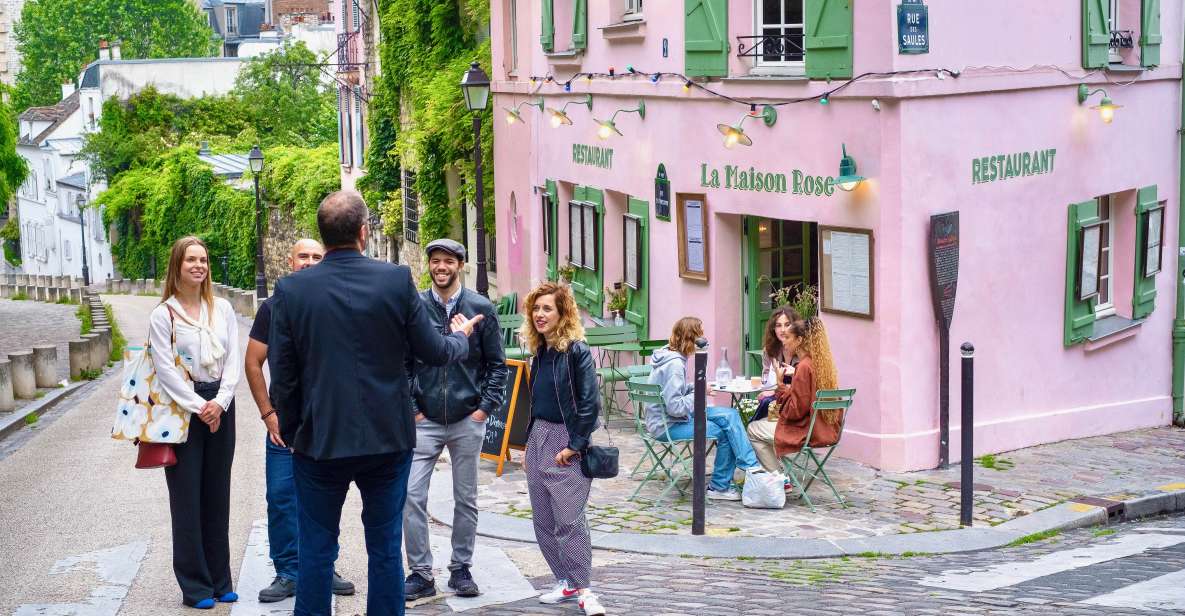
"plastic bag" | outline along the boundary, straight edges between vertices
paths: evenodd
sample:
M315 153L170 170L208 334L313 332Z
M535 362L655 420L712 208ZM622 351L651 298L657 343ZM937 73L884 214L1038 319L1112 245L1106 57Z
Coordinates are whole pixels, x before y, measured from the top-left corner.
M786 479L783 474L761 470L747 472L742 494L742 502L745 507L756 508L768 508L779 509L784 507L786 500L784 485Z

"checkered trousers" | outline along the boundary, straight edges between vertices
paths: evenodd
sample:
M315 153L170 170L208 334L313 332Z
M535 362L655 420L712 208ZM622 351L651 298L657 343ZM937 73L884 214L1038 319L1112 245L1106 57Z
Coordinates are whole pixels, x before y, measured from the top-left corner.
M556 464L555 456L569 444L569 437L565 426L535 418L525 451L528 489L533 512L533 523L538 545L556 580L568 580L573 588L588 588L590 584L591 546L586 511L592 480L583 476L578 458L573 458L573 463L565 467Z

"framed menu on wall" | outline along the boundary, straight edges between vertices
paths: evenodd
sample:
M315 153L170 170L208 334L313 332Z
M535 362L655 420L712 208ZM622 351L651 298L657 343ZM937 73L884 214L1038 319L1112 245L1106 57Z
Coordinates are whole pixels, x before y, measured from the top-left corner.
M874 294L873 279L874 267L872 230L840 227L819 226L820 252L820 298L822 311L874 319Z
M702 194L681 194L677 195L677 218L679 253L679 269L681 277L691 279L709 281L708 254L708 218L706 210L706 196Z

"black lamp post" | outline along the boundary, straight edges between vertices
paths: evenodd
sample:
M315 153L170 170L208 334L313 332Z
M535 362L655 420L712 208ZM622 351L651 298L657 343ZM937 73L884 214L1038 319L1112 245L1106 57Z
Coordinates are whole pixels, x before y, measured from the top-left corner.
M476 210L477 275L476 286L477 293L488 297L489 284L487 271L483 193L481 143L481 126L482 112L487 106L490 90L489 76L484 72L477 62L472 62L460 83L467 108L473 112L475 176L476 190L475 200Z
M253 174L255 195L257 247L256 254L256 294L258 300L263 300L268 298L267 280L265 270L263 247L264 245L262 214L262 206L260 197L259 176L263 168L264 158L260 148L256 145L251 150L248 157L250 168Z
M86 247L85 214L84 210L86 203L86 197L80 192L76 197L76 202L79 214L81 229L82 276L85 287L90 285L90 280L88 264Z
M220 259L222 270L222 284L229 287L229 276L228 267L229 255L222 255Z

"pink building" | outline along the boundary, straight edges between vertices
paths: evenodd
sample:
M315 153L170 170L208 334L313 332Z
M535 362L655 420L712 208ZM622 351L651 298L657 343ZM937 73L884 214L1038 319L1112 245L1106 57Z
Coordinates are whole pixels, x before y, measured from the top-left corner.
M495 149L499 289L524 292L571 261L577 268L573 283L591 317L604 317L604 287L631 282L629 317L645 338L664 338L675 319L691 313L704 319L712 345L711 367L726 347L735 372L756 374L758 350L773 288L805 282L820 285L842 385L858 389L839 454L895 471L934 467L939 460L939 333L930 290L931 215L959 212L958 289L951 329L951 460L959 459L959 343L970 340L976 347L976 455L1172 422L1173 331L1178 208L1182 25L1181 4L1134 0L977 3L826 0L645 2L638 0L494 0L492 13ZM849 192L839 188L837 178L844 146L865 180ZM522 121L501 121L510 107ZM1101 108L1105 95L1122 109Z

